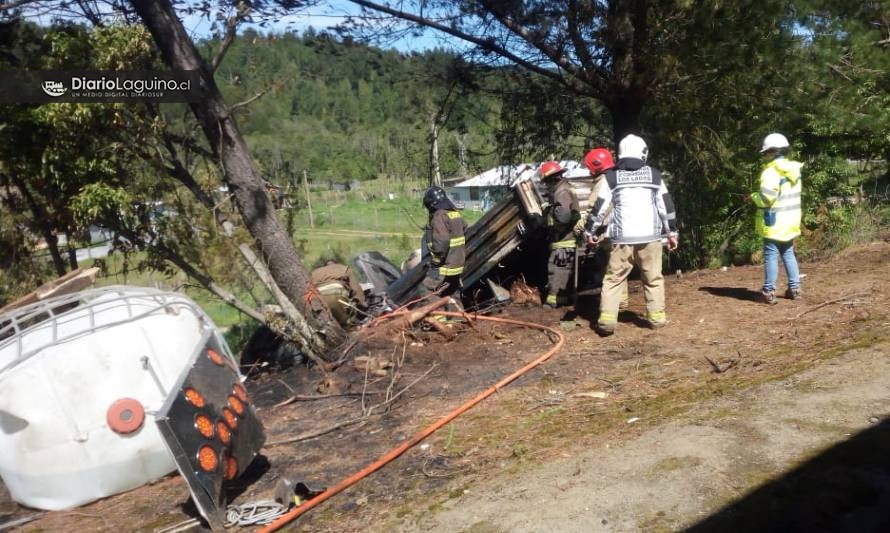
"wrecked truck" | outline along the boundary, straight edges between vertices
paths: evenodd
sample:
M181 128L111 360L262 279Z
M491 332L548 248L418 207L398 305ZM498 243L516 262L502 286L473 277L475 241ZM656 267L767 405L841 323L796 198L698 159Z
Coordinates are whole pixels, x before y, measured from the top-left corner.
M30 507L49 510L65 509L141 486L178 469L187 482L195 503L213 529L224 528L223 482L241 474L257 454L265 438L230 350L209 317L191 300L182 294L138 287L115 286L83 291L30 304L0 315L0 458L0 476L15 501Z

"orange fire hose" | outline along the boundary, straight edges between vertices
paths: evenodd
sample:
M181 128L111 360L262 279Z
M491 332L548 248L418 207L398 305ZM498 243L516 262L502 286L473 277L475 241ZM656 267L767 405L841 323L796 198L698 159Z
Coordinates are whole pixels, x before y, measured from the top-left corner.
M354 473L337 484L280 517L260 530L259 533L267 533L275 531L337 494L350 487L395 459L439 429L472 408L491 395L550 358L565 344L565 337L559 330L539 324L517 320L485 316L476 316L475 319L528 327L556 334L558 342L544 354L509 375L416 434L411 438L362 469ZM461 313L438 311L431 314L463 318Z

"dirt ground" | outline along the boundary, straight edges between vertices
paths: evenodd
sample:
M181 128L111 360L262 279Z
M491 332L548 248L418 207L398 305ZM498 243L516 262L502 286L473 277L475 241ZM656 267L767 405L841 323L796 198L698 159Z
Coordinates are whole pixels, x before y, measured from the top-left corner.
M638 284L631 284L631 305L614 336L600 339L589 327L586 313L565 325L567 344L559 354L354 487L330 500L291 525L294 531L535 531L722 530L730 529L884 530L888 516L873 512L889 500L890 461L883 459L889 438L890 383L882 378L890 368L890 306L887 284L890 243L878 242L845 251L827 262L803 264L805 298L801 301L782 300L772 308L756 301L762 274L759 266L703 271L667 276L668 327L654 332L642 326L644 307ZM328 383L303 368L256 378L249 387L268 433L263 455L228 495L236 504L271 497L277 479L287 477L321 487L331 485L363 466L552 345L546 334L516 327L477 323L475 330L455 325L455 338L446 341L434 330L355 346L349 357L373 356L372 364L346 362ZM22 530L153 531L196 515L181 478L169 476L151 485L71 511L48 513ZM502 315L557 325L563 313L511 306ZM34 513L0 498L0 522ZM333 394L349 394L274 406L294 395ZM288 444L276 443L342 425L322 436ZM395 360L399 373L394 381L392 367L373 372L379 362Z

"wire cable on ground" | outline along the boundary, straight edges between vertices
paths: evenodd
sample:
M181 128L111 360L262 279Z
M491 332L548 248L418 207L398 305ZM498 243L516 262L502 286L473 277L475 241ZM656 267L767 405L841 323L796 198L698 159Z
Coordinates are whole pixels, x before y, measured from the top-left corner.
M481 393L444 416L377 460L346 478L334 486L327 489L316 497L293 509L262 529L259 533L269 533L277 530L335 495L352 486L397 458L433 433L521 376L549 359L562 348L565 342L565 336L558 330L541 324L498 317L476 316L475 319L499 323L511 324L540 330L555 335L558 340L554 346L540 356L496 383ZM460 318L465 316L461 313L437 311L430 314Z

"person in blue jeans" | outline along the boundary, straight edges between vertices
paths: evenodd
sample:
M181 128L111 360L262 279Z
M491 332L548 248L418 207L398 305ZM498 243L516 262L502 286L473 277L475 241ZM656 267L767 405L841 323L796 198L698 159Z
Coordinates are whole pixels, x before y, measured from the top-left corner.
M786 137L779 133L771 133L764 138L761 153L767 163L760 175L760 190L752 193L748 199L757 206L756 229L763 238L764 281L762 292L763 300L769 304L776 304L776 285L778 277L778 260L781 255L788 279L788 288L785 294L787 298L795 300L801 297L799 270L793 247L793 240L800 235L801 211L801 173L802 163L790 160L785 157L790 145Z

